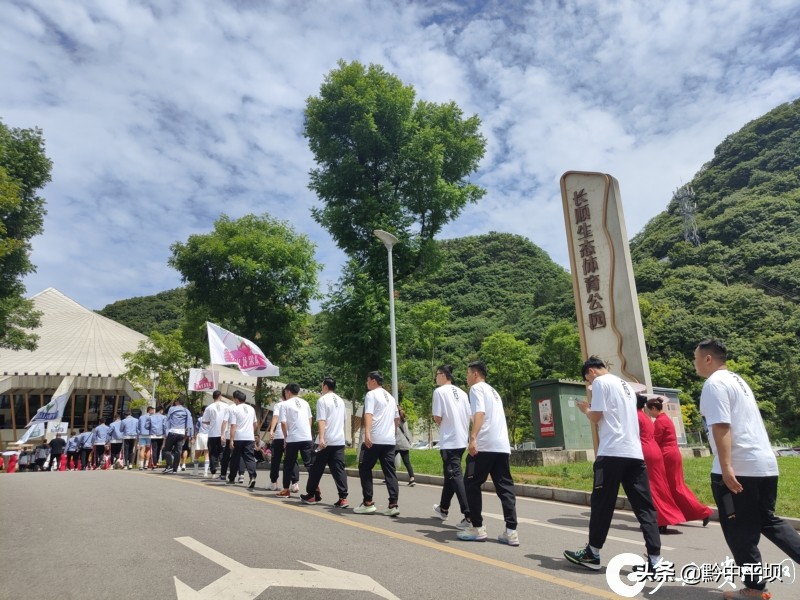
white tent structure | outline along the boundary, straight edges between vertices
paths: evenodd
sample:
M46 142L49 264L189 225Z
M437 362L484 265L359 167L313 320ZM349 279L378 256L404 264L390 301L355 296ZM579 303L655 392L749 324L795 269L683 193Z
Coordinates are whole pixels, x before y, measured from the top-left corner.
M121 377L125 370L122 353L136 351L139 344L146 336L83 307L54 288L48 288L32 298L35 309L42 312L41 326L34 331L40 337L35 351L0 349L0 444L4 445L17 440L35 411L50 400L57 393L68 392L71 396L65 410L63 420L69 422L73 428L96 423L100 416L109 416L128 407L130 400L148 395L133 388L129 381Z

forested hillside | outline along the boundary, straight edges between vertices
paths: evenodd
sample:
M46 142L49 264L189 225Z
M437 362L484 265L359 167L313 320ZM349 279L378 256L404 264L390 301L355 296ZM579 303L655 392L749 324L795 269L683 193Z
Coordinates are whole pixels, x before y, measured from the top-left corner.
M186 299L186 294L184 288L177 288L149 296L132 298L115 302L106 306L97 312L147 336L154 331L167 334L181 327Z
M717 148L713 159L703 167L690 184L696 199L696 212L683 214L676 198L632 240L631 247L654 382L681 388L697 401L702 382L694 376L691 361L692 349L701 338L714 336L726 340L736 368L751 382L774 437L796 438L800 433L800 368L796 359L800 345L800 127L800 100L778 107L727 138ZM691 218L695 218L697 239L684 234L693 230Z

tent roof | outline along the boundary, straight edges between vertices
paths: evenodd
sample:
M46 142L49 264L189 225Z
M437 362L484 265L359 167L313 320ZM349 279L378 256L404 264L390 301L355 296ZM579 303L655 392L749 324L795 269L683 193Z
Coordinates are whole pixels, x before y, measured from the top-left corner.
M33 351L0 349L0 373L57 374L119 376L125 371L122 353L136 351L140 341L147 339L144 335L84 307L53 288L49 288L32 297L35 309L42 312L41 326L33 331L39 336L38 347Z

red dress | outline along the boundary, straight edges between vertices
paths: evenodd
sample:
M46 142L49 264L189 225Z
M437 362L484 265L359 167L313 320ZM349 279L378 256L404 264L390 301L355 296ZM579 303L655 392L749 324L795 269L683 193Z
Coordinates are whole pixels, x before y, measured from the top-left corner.
M668 416L662 411L654 421L654 434L655 440L661 448L667 475L674 501L681 510L687 521L702 520L711 515L712 511L709 507L701 503L685 483L682 464L682 456L679 449L674 425Z
M639 430L644 459L646 464L653 503L657 513L657 523L659 527L681 523L686 520L680 509L675 503L673 499L665 468L661 450L654 438L654 426L649 417L642 410L638 411Z

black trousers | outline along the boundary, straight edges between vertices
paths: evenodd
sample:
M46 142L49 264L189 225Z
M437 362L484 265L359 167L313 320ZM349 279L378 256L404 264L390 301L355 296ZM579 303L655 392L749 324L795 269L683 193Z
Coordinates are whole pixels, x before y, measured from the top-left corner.
M172 433L168 433L165 443L163 451L166 462L166 467L171 469L176 472L178 471L183 445L186 438L186 434Z
M55 469L57 472L60 468L60 465L62 454L51 454L50 459L48 465L48 470L53 470L53 464L55 461Z
M231 460L234 465L242 462L252 481L256 478L256 463L254 454L255 448L255 440L234 440L231 456ZM232 468L228 476L228 481L232 483L235 482L236 474ZM240 472L243 470L240 467Z
M397 449L395 453L400 455L403 463L408 473L410 479L414 479L414 473L412 465L410 459L410 455L409 450L401 450Z
M94 464L95 468L101 468L102 464L105 453L105 445L94 445Z
M66 467L69 471L69 469L77 469L78 465L79 455L79 451L67 451L67 462Z
M299 481L299 467L297 463L297 456L299 451L303 463L306 468L310 470L312 458L312 442L310 441L292 442L286 442L283 475L283 488L288 489L290 484L291 476L296 470L298 474L297 481Z
M363 443L360 448L358 466L362 489L363 502L373 502L373 480L372 469L379 460L388 492L389 504L397 504L399 497L399 488L394 461L395 457L395 445L383 445L373 444L371 448L367 448Z
M645 464L643 460L633 458L606 456L598 456L593 465L594 478L591 499L591 511L589 529L589 544L597 549L602 548L606 540L615 508L620 485L621 484L626 495L640 524L648 554L659 555L661 550L661 542Z
M459 502L460 510L465 517L469 518L470 514L469 504L467 499L462 468L462 459L465 448L458 449L442 449L440 452L443 464L444 480L440 501L440 508L448 511L454 494Z
M137 440L134 438L127 438L123 440L124 446L124 466L130 466L135 463L135 457L133 457L133 449L135 445Z
M221 436L209 437L207 446L210 459L210 471L212 475L216 474L220 462L222 451Z
M505 453L491 452L480 452L475 456L467 456L466 465L465 488L471 522L474 527L479 527L483 526L482 511L482 500L481 487L491 475L496 494L501 502L506 528L515 530L517 526L517 519L515 506L516 500L513 481L510 470L510 455Z
M344 446L327 446L323 449L317 451L314 457L313 463L310 468L307 482L306 491L308 495L316 494L317 488L324 473L325 467L328 466L331 474L336 486L339 498L344 500L348 495L347 477L345 469L344 454Z
M777 497L778 476L756 477L736 476L743 489L739 494L732 494L723 481L721 475L711 474L712 492L719 511L719 518L723 533L730 550L737 565L752 564L761 564L761 554L758 548L758 543L762 534L779 548L796 563L800 563L800 534L792 527L774 514ZM758 577L743 575L742 580L746 587L761 590L765 588L765 582L759 582Z
M228 441L225 442L220 461L220 473L223 478L227 476L229 464L230 464L233 452ZM245 471L245 465L242 457L240 457L238 464L238 468L231 473L242 475Z
M123 441L121 440L117 442L112 442L110 445L110 457L112 468L113 465L119 457L122 450L123 445Z
M285 450L285 439L276 439L272 441L271 448L272 454L270 468L270 479L271 483L277 483L280 470ZM291 479L291 483L297 483L299 480L299 467L296 463Z
M93 448L82 447L80 451L80 458L81 466L82 470L89 470L89 457Z
M153 467L157 467L159 464L162 452L163 445L165 440L162 438L151 438L151 457L150 459L153 465Z

